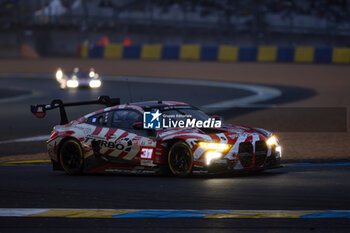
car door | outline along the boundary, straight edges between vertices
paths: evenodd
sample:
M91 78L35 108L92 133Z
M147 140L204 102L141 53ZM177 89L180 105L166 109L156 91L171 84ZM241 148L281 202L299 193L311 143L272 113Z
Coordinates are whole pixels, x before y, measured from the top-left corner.
M111 120L112 113L108 111L105 112L99 113L94 115L90 117L86 120L87 125L85 129L85 133L84 148L86 148L89 152L86 157L89 157L93 155L92 144L93 141L97 142L99 147L99 152L103 153L107 151L108 149L109 140L110 140L115 130L111 130L110 124Z
M132 109L119 109L112 112L111 129L116 130L111 137L110 142L113 143L113 148L115 149L109 151L109 155L116 158L136 162L141 165L146 166L153 166L154 154L155 149L156 145L156 140L152 135L149 130L138 129L134 129L133 125L136 123L142 122L142 113L136 110Z

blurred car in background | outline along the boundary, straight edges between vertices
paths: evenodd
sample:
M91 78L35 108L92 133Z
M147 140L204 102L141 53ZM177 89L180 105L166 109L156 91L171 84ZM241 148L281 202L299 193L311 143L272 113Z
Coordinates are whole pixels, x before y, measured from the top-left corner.
M77 88L81 87L90 88L98 88L100 87L102 83L99 74L95 72L94 68L90 68L89 72L82 71L77 67L75 68L74 68L72 73L64 73L62 69L58 68L55 75L61 89L72 88Z

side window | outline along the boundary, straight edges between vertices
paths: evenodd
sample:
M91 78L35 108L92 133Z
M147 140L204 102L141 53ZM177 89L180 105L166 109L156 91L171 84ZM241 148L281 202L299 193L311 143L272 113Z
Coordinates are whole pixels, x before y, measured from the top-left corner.
M100 126L104 127L108 126L109 118L110 114L111 116L110 112L106 112L98 114L97 114L88 118L86 123L98 126Z
M122 110L117 110L113 112L112 125L112 127L116 128L127 129L133 129L133 124L137 122L141 122L142 120L142 114L139 112L135 110L124 109Z

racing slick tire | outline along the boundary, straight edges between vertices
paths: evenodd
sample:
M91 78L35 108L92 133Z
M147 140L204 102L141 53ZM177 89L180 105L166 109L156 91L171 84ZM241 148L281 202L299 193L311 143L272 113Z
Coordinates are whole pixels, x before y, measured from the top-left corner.
M168 165L169 169L173 175L180 177L184 177L190 174L192 170L193 162L193 155L191 150L189 146L183 141L179 141L172 145L169 151L168 156Z
M60 163L64 171L69 175L77 175L82 173L83 167L83 151L81 146L79 142L74 139L69 139L63 143L60 149L59 158Z

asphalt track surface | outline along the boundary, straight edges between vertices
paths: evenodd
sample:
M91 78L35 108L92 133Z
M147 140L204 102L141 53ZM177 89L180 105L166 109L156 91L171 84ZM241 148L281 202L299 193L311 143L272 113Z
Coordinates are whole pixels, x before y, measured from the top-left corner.
M127 209L157 209L230 210L350 210L350 182L343 182L350 179L350 165L323 165L290 165L283 168L267 171L261 174L246 175L196 176L183 179L179 178L156 176L116 175L94 175L68 176L61 172L53 172L50 166L46 165L11 166L0 166L0 208L72 208ZM272 218L228 219L164 218L166 219L152 218L105 219L94 218L29 218L1 217L0 222L0 232L21 232L25 231L38 232L61 232L69 230L71 232L99 232L103 231L142 232L230 232L234 231L245 232L307 232L311 230L315 232L350 232L350 219L300 219L284 218L280 219Z
M184 179L157 176L87 175L71 177L61 172L53 172L49 165L18 165L14 166L0 166L0 208L74 208L155 209L232 210L350 210L350 182L350 165L291 166L266 172L258 175L196 176ZM60 98L67 101L94 99L103 94L121 98L122 102L135 101L154 99L180 100L198 106L251 95L248 91L221 88L143 83L105 82L102 88L98 90L81 89L60 91L55 80L29 78L22 79L0 78L0 87L20 91L34 90L35 95L18 101L0 103L2 110L0 118L0 140L47 134L58 120L58 112L49 113L44 121L36 119L29 111L29 105L35 103L48 103L53 99ZM233 232L350 232L350 219L293 219L289 218L209 219L183 218L170 219L146 218L112 219L86 218L36 218L0 217L0 232L153 232ZM307 98L314 94L312 91L280 86L285 95L278 99L265 104L269 104L295 100L295 93L299 93L298 98ZM100 107L98 106L67 110L72 119ZM7 144L0 148L1 153L7 148L14 147L22 153L33 148L36 144L29 143L27 147Z

